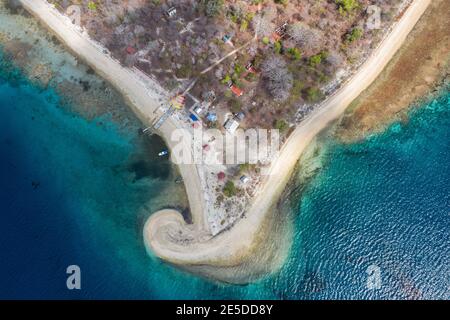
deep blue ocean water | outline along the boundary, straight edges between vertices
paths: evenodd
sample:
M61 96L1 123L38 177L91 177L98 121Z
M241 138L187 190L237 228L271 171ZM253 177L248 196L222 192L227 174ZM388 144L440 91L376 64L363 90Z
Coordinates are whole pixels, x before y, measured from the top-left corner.
M146 205L149 213L160 208L152 200L164 195L173 182L173 173L169 164L154 155L162 148L160 140L146 140L144 144L134 128L122 128L107 117L88 121L62 107L58 95L50 89L43 90L30 84L16 69L0 58L0 298L116 299L121 298L169 299L188 298L197 299L244 298L295 299L360 298L450 298L450 97L448 93L414 112L408 123L394 125L384 133L357 144L342 145L330 140L326 150L324 167L301 191L290 195L295 231L294 240L288 260L280 272L266 279L247 286L235 286L215 284L181 272L146 254L142 241L142 227L148 214L141 209ZM69 292L66 287L66 267L73 264L81 266L82 290ZM372 264L380 269L381 289L367 290L367 270Z

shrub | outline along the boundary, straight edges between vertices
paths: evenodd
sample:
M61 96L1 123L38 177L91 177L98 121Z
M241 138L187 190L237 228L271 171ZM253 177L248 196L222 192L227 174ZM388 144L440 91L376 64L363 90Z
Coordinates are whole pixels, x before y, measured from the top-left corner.
M229 180L225 185L223 189L223 192L226 197L231 197L237 194L237 189L233 181Z

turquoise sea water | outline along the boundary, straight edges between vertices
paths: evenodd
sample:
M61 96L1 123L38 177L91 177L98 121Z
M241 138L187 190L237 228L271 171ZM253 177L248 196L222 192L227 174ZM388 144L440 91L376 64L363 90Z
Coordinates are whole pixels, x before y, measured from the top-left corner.
M147 255L142 242L142 227L148 214L159 208L173 184L174 173L169 164L155 155L163 146L158 139L149 140L138 136L136 125L120 126L107 117L88 121L62 107L58 95L50 89L44 90L32 85L4 60L0 60L0 175L1 179L0 224L0 298L73 298L218 299L222 298L245 299L408 298L449 298L450 290L450 215L450 97L448 93L415 112L408 124L396 124L387 131L362 143L345 146L331 141L327 147L324 167L305 187L289 196L295 228L294 242L287 262L280 272L255 284L236 286L215 284L181 272ZM82 272L82 291L66 290L66 267L73 264L79 265ZM371 265L379 266L381 274L381 290L368 290L366 268Z
M315 299L330 298L373 299L450 299L450 93L444 92L440 97L412 113L409 123L392 125L385 133L374 136L361 143L344 145L329 140L326 150L323 168L301 194L291 196L297 200L296 234L290 260L276 282L286 296ZM381 288L377 290L366 290L368 266L377 266L380 272Z

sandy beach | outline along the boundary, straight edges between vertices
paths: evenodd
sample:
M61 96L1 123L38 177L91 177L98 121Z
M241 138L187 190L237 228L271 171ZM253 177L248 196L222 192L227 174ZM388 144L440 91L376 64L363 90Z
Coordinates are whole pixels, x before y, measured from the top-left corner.
M37 20L31 17L18 14L12 14L5 6L6 1L0 0L0 18L2 22L0 30L0 42L3 51L13 62L34 84L44 89L49 87L56 90L61 96L61 102L64 107L81 115L85 118L91 120L106 115L111 116L120 127L132 123L136 126L137 131L141 124L122 99L122 95L119 93L102 78L98 76L87 66L79 62L77 58L67 51L61 44L57 43L46 29L40 27Z
M333 96L329 98L321 108L299 126L289 138L283 147L278 158L273 163L270 170L270 175L255 199L252 207L246 218L233 227L233 229L205 243L186 246L178 246L167 242L162 234L158 232L159 224L167 224L169 219L180 227L183 222L179 219L175 219L175 213L161 212L152 216L147 223L145 229L145 236L146 242L157 254L165 259L177 264L212 264L224 266L237 264L243 257L243 253L250 253L256 245L254 241L268 211L281 194L287 183L301 154L315 135L325 128L332 122L340 117L350 103L375 80L402 44L430 3L430 1L415 1L376 51L351 80L339 91Z
M191 225L187 225L178 211L166 210L155 213L147 221L144 228L144 239L147 249L161 258L188 270L219 280L238 283L247 282L275 269L283 262L285 252L273 252L287 247L282 244L270 247L272 251L252 263L255 256L261 255L262 248L268 248L267 243L273 240L273 227L277 225L273 216L274 206L285 188L302 153L314 137L331 123L339 118L350 104L355 99L376 79L402 45L407 36L430 4L431 0L415 0L395 26L392 31L353 77L337 92L295 129L270 167L269 174L259 189L245 218L236 223L231 229L205 241L202 236L205 229L204 202L199 175L199 167L195 165L180 165L180 172L183 177L190 205L193 221ZM121 66L118 62L107 55L81 32L75 29L69 20L49 8L44 0L20 0L25 8L48 27L68 48L94 69L120 91L143 122L149 124L157 117L159 108L167 101L167 94L156 82L149 79L142 80L133 72ZM182 125L171 118L161 127L160 134L172 148L173 144L169 138L174 130ZM193 241L178 241L180 235L189 234Z
M362 94L356 99L346 111L340 122L336 133L339 140L348 143L360 141L366 137L383 131L395 121L408 122L410 109L422 104L419 102L431 93L436 92L447 76L448 79L450 72L450 35L448 31L450 27L450 2L443 0L436 0L431 2L429 7L398 52L375 82Z
M63 16L45 1L29 1L25 0L21 2L24 7L43 24L73 53L110 83L122 94L129 105L144 124L150 126L161 114L159 108L167 106L168 94L157 82L148 77L144 77L124 67L117 61L104 52L104 48L89 39L88 35L72 24L69 18ZM196 165L180 165L179 169L188 190L201 190ZM204 220L202 216L202 192L190 191L188 197L195 226L202 226ZM171 148L172 144L169 138L174 129L181 127L173 118L169 118L160 129L160 133Z

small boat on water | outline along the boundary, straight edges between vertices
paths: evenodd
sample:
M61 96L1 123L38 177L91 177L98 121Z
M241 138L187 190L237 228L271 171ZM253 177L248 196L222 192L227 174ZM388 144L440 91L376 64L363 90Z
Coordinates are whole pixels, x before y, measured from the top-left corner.
M183 178L180 176L179 176L175 179L175 183L177 183L178 184L183 182Z
M164 156L168 155L169 151L168 153L168 150L164 150L162 151L157 155L161 157Z

